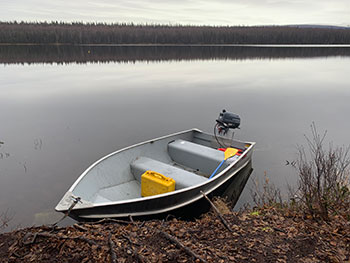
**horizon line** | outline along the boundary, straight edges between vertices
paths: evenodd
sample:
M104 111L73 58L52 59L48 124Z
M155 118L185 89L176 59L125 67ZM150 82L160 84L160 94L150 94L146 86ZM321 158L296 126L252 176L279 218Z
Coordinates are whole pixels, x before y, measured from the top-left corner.
M150 23L146 22L142 23L142 22L137 23L131 22L115 22L93 21L86 21L70 20L72 21L54 20L49 21L45 20L39 20L31 21L19 20L1 21L0 19L0 24L12 23L13 24L52 24L71 25L75 24L90 25L99 25L112 26L116 25L129 26L157 26L180 27L218 27L216 28L225 27L247 27L245 28L254 27L291 27L314 28L327 28L346 29L350 29L350 25L338 25L313 23L291 24L276 24L254 25L246 25L242 24L232 25L228 25L220 24L222 25L199 24L201 25L196 24L174 23L168 22L170 23Z

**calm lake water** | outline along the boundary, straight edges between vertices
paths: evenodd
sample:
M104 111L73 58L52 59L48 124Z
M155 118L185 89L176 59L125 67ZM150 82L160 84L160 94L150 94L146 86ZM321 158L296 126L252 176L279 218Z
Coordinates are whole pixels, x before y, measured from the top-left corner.
M304 134L310 134L310 123L315 122L320 132L327 130L329 139L337 145L349 145L350 83L350 48L298 48L218 47L214 48L186 47L179 48L171 47L82 47L0 47L0 208L0 212L8 210L14 217L10 226L51 223L61 216L52 210L68 188L89 165L101 157L120 148L149 139L195 127L211 133L220 110L225 109L241 115L241 129L235 133L235 138L258 142L253 158L253 173L236 207L251 201L250 192L255 178L263 179L265 173L275 185L284 187L286 183L295 184L297 173L285 163L296 158L296 148L298 144L305 144Z

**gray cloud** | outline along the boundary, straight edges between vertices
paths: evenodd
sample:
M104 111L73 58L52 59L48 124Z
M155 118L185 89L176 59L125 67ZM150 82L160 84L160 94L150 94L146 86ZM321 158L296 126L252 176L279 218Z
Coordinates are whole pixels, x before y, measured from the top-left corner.
M32 0L3 0L0 12L1 20L48 21L55 21L118 22L192 24L233 25L291 24L303 24L307 23L340 25L350 24L350 5L348 0L337 0L333 1L323 0L248 0L218 0L214 1L206 0L150 0L92 0L88 1L80 0L58 0L54 1Z

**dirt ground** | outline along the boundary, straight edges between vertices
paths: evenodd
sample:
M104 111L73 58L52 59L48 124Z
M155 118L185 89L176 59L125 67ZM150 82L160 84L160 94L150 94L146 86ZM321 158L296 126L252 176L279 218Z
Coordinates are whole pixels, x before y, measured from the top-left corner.
M142 222L132 222L105 220L95 223L80 223L65 228L44 226L22 229L0 235L0 262L152 262L302 262L350 262L350 222L340 217L335 216L331 222L318 222L297 214L271 207L241 212L232 212L223 205L217 204L226 223L227 228L216 212L212 211L204 215L200 219L193 221L183 221L173 218L166 220L157 220Z

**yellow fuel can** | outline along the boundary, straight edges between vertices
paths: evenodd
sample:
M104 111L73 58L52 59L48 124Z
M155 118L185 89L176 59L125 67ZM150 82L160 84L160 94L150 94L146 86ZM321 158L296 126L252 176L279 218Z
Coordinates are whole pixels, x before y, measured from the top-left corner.
M141 196L143 197L161 194L173 191L175 190L175 180L169 177L167 177L162 174L149 170L148 169L141 177Z

